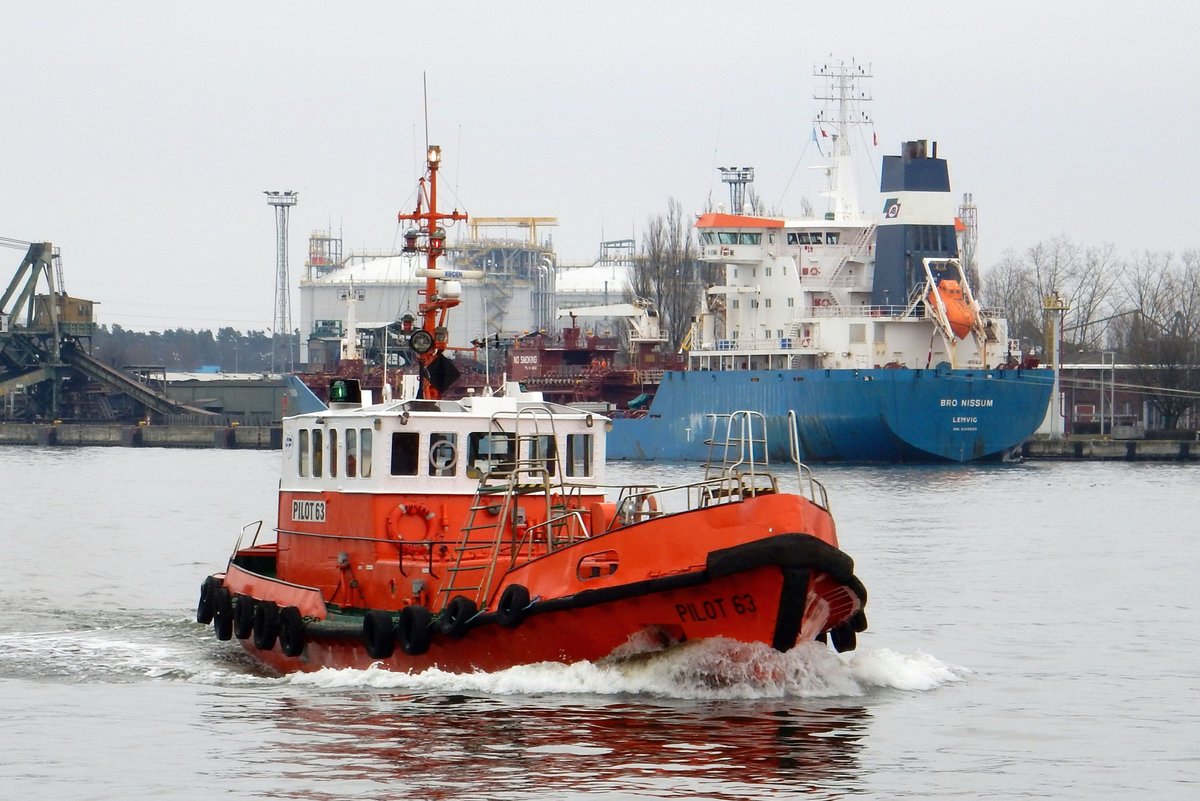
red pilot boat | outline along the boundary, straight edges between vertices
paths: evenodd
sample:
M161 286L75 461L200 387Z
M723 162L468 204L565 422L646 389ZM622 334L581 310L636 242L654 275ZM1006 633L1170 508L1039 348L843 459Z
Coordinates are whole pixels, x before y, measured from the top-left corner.
M503 395L444 400L440 392L455 378L445 364L447 310L457 304L458 280L475 276L438 269L446 238L441 222L466 217L437 211L438 147L431 147L415 211L399 218L414 223L405 246L426 256L424 300L410 346L421 356L421 380L416 398L372 404L349 378L332 382L330 409L285 419L277 521L272 533L255 523L245 528L226 567L203 580L196 617L224 641L236 637L251 655L279 672L380 665L391 670L497 670L520 664L621 658L709 637L764 643L782 651L813 639L829 640L837 650L851 650L865 625L865 590L838 544L825 490L800 461L794 432L791 447L803 494L784 493L767 463L768 444L762 416L751 411L711 416L710 458L697 481L677 486L616 486L604 484L606 418L549 402L511 383Z

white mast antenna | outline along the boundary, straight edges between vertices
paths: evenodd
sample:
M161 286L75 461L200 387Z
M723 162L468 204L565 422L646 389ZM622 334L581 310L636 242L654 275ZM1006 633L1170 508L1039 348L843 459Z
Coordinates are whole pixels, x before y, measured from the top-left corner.
M825 80L824 90L814 93L814 99L825 101L826 105L818 112L814 120L822 137L831 136L833 143L828 170L829 188L823 194L830 199L830 210L834 220L856 221L862 217L859 205L856 172L851 153L850 134L854 127L861 125L873 125L873 119L862 107L873 99L859 84L872 76L870 65L864 67L851 60L848 64L843 61L825 63L814 68L814 75Z

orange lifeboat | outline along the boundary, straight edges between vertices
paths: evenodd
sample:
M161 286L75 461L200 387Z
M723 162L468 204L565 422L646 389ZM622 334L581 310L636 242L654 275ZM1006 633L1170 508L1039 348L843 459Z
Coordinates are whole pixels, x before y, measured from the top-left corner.
M946 317L955 336L960 339L965 338L976 323L976 315L973 309L965 297L961 286L957 280L949 279L940 280L935 289L931 290L927 298L928 303L935 307L939 307L938 298L944 308Z

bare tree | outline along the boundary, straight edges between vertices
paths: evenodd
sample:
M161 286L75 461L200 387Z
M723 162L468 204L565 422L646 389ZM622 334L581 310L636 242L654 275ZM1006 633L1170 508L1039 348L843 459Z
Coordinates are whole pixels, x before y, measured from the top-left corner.
M1162 415L1164 429L1176 428L1180 420L1200 403L1200 368L1197 364L1200 345L1200 252L1191 249L1178 259L1171 253L1145 253L1136 257L1121 282L1128 310L1135 313L1121 319L1117 327L1118 337L1126 359L1133 364L1134 381L1150 389L1149 402Z
M984 296L987 303L1004 307L1009 323L1010 332L1023 340L1041 341L1045 331L1042 310L1043 298L1054 292L1064 299L1070 308L1063 322L1064 350L1068 355L1101 350L1109 339L1107 323L1115 313L1114 292L1123 265L1115 258L1115 248L1110 244L1085 249L1063 236L1033 245L1021 257L1010 250L988 273L988 285Z
M1040 342L1042 337L1042 301L1038 294L1032 275L1032 269L1013 251L1007 251L997 263L988 271L986 283L981 292L981 300L986 305L1000 308L1008 322L1009 335L1026 343Z
M690 223L686 218L678 201L670 197L666 215L655 216L649 220L640 255L631 274L629 291L633 295L651 301L657 308L671 348L678 348L698 307L704 288L715 282L713 266L700 262Z

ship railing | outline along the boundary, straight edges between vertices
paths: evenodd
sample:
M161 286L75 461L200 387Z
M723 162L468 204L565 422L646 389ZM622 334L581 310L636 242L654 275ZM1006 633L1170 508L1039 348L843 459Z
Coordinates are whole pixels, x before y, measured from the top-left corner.
M794 410L788 410L789 455L796 466L800 492L805 495L815 504L827 510L830 508L826 489L822 483L816 479L812 470L800 459L800 440L798 430L798 419Z
M526 527L524 535L518 544L517 554L528 548L532 556L532 545L539 540L538 532L544 530L544 538L550 552L589 538L592 535L580 509L572 509L549 520Z
M263 520L253 522L243 526L235 544L233 551L234 556L243 550L243 543L252 528L254 532L250 533L250 543L244 549L251 549L259 545L266 545L272 543L264 542L260 543L258 539L263 529ZM230 562L232 563L233 557L231 556Z
M619 489L615 513L605 531L611 531L661 516L678 514L718 505L741 502L745 499L779 491L775 476L761 471L753 475L747 474L729 475L669 486L609 485L588 485L588 489L604 488Z
M711 424L710 434L704 443L709 447L708 458L704 464L705 478L734 476L745 474L750 476L752 484L756 473L769 473L769 449L767 437L765 416L760 412L749 410L736 410L729 413L706 414ZM724 422L723 440L719 437ZM719 465L715 457L720 454Z

